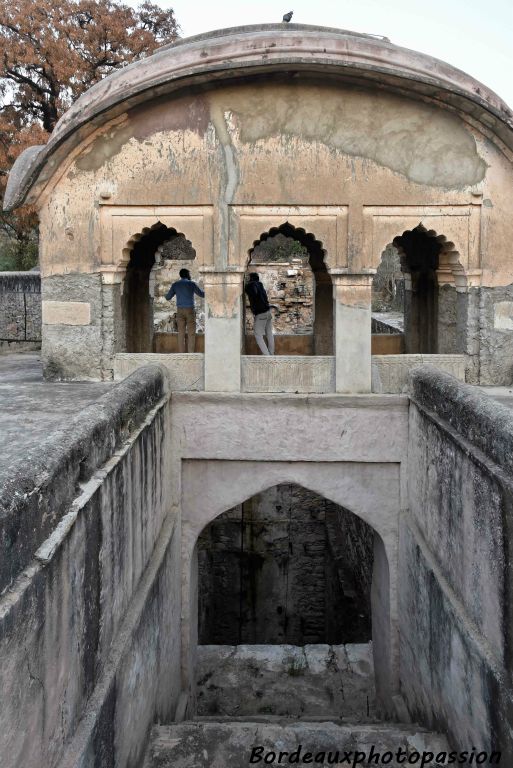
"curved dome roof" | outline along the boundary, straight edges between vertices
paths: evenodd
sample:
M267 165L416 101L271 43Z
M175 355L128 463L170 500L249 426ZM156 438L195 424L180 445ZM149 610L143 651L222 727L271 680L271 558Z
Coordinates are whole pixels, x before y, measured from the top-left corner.
M22 205L34 187L32 198L50 177L63 158L102 123L143 102L188 86L284 71L309 74L328 74L348 82L377 84L399 92L442 103L470 116L513 150L513 112L495 93L463 72L435 58L394 45L386 38L325 27L282 23L229 28L180 40L157 50L154 54L113 73L84 93L60 119L46 145L27 149L15 163L9 177L4 203L5 210Z

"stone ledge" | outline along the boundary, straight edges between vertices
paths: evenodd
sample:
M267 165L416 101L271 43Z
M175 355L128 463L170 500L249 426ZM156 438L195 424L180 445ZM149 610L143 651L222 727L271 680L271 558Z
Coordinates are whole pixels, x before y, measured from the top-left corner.
M168 374L169 387L171 391L202 391L204 387L204 355L200 353L117 353L114 358L114 380L119 381L148 365L158 364L164 367Z
M499 466L509 472L513 472L513 413L512 409L494 400L474 386L466 384L430 365L425 365L410 372L409 379L410 393L412 398L418 405L435 414L490 458Z
M20 458L9 470L9 479L0 486L0 591L10 584L32 559L36 550L58 523L75 497L78 485L88 481L97 468L104 464L137 426L143 422L146 415L167 392L167 384L164 371L154 365L138 372L113 388L95 403L86 407L63 428L55 432Z
M330 393L335 391L335 358L330 356L277 356L273 357L261 356L241 356L241 388L243 392L264 393Z
M372 355L372 391L376 393L400 393L407 390L409 372L414 368L421 365L429 364L454 376L461 381L465 381L465 375L466 355L449 355L403 354L398 355Z

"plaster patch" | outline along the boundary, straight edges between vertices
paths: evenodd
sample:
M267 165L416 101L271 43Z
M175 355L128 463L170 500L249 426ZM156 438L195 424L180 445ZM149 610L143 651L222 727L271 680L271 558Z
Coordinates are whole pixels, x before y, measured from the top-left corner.
M210 99L218 101L235 116L242 142L252 144L274 136L297 137L310 142L320 141L331 148L352 156L364 157L403 175L414 182L448 188L460 188L478 183L485 177L487 165L478 154L474 138L458 118L440 109L396 96L353 89L339 90L301 85L228 89L213 94Z
M207 130L209 122L208 106L202 96L193 99L187 98L176 99L170 103L168 98L157 100L149 105L147 104L134 108L128 111L124 122L120 125L115 125L95 139L86 152L77 159L76 164L77 168L84 171L96 171L106 162L121 152L122 148L131 139L141 142L163 131L192 131L202 136Z
M90 325L91 321L91 304L87 302L53 301L47 300L42 302L42 321L44 325Z
M498 330L509 331L513 330L513 301L503 301L495 304L494 311L494 328Z

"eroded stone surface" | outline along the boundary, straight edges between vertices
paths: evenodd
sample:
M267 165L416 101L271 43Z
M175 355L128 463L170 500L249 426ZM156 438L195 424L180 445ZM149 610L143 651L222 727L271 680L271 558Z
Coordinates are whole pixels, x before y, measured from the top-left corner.
M254 746L264 746L262 754L286 752L281 765L289 764L289 755L301 748L296 763L305 764L299 761L307 752L325 754L324 764L328 764L327 754L332 753L331 764L341 763L344 758L344 750L354 752L358 750L368 755L372 747L381 754L391 750L394 754L403 749L403 760L387 759L386 765L394 766L405 765L404 752L407 757L415 752L432 751L435 755L449 749L446 740L438 735L429 733L417 727L377 725L364 727L339 725L332 723L297 723L293 724L243 722L239 723L185 723L173 726L155 728L146 765L150 768L247 768ZM275 756L274 764L278 764Z
M112 387L111 383L88 382L58 383L48 383L43 380L40 356L36 353L20 353L0 356L0 410L2 414L0 430L0 482L7 477L11 462L21 457L31 448L49 436L52 431L65 426L70 416L78 413L81 408L94 402Z
M281 645L198 646L197 686L198 714L239 716L254 715L276 715L292 717L325 716L349 718L355 722L373 719L375 692L371 643L356 645L307 645L303 646Z

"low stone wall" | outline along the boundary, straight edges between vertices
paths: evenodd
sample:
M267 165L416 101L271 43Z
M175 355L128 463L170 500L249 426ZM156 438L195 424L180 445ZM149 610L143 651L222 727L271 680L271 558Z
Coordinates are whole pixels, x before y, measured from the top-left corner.
M372 355L372 393L401 393L407 389L409 372L414 368L422 365L429 364L440 370L452 375L461 381L465 381L465 371L466 359L465 355L443 355L409 354L388 354L384 355Z
M411 373L411 400L409 420L409 495L410 515L404 517L400 540L400 627L402 692L413 717L446 731L455 749L501 750L505 766L513 763L513 736L511 730L513 710L513 566L510 555L513 544L513 412L482 393L433 368L423 367Z
M360 644L304 644L300 646L280 644L268 645L206 645L198 647L197 686L198 716L226 716L249 719L268 716L295 718L344 718L355 723L375 718L375 694L372 643Z
M9 349L38 349L41 344L41 280L39 272L0 272L0 350Z
M114 380L119 381L141 368L153 364L159 364L167 369L169 385L172 391L204 391L204 355L200 353L183 353L169 354L147 353L117 353L114 359Z
M266 393L327 393L335 391L335 358L327 356L278 356L274 357L262 356L242 356L242 377L241 388L243 392Z
M1 555L3 583L8 586L0 600L0 686L2 693L0 748L2 768L53 766L61 768L130 768L140 763L153 719L171 720L180 692L179 633L172 631L180 619L180 545L170 510L165 436L170 429L167 388L164 371L156 367L142 370L116 387L27 457L2 492L4 530Z

